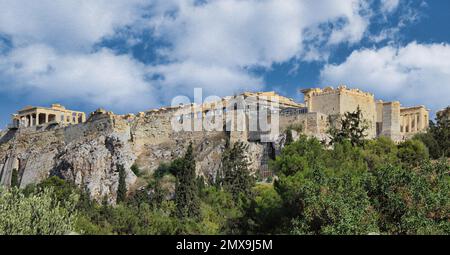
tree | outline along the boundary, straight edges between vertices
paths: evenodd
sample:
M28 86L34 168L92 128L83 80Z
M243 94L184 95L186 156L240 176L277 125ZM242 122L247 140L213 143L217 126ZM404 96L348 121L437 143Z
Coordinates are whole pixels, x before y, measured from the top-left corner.
M20 183L19 181L18 170L14 168L12 171L11 178L11 187L19 187Z
M303 134L299 139L299 140L295 142L288 146L284 147L281 154L273 161L269 162L271 168L277 176L286 175L293 175L298 172L307 169L311 167L320 165L324 163L327 155L326 151L320 141L314 138L309 138Z
M35 192L42 192L45 190L49 189L53 190L52 194L56 200L62 204L66 203L65 202L65 201L70 200L70 196L72 196L72 194L76 194L81 197L81 196L85 194L79 190L76 186L76 185L72 183L62 179L56 176L53 176L46 179L40 183L36 185L36 188L32 191Z
M388 137L380 137L375 139L367 141L364 147L363 152L365 160L367 163L370 170L373 170L381 167L387 164L397 165L400 161L398 157L398 148L396 144Z
M431 132L427 132L429 133L424 133L416 134L413 138L414 140L418 140L422 142L428 149L431 158L436 159L438 159L443 156L443 154L438 142L437 141Z
M450 119L448 119L444 116L443 115L441 116L437 116L435 125L432 121L430 127L430 132L438 143L440 150L440 156L449 157L450 157Z
M74 225L77 215L75 208L78 198L77 194L72 194L67 201L63 204L56 200L51 189L45 189L44 191L26 196L23 192L16 188L8 189L0 189L0 235L60 235L72 233L74 229Z
M239 198L241 194L247 196L251 194L251 190L255 181L253 176L252 178L249 168L250 164L246 155L247 153L248 146L242 142L238 140L232 147L228 147L224 152L222 158L222 184L226 191L230 192L235 200Z
M294 141L292 131L291 129L287 129L286 132L286 136L285 145L289 145L290 144Z
M364 140L367 136L366 132L369 127L369 123L364 117L362 111L358 105L356 111L352 112L347 112L342 116L334 116L330 115L328 121L330 126L327 133L329 134L330 140L330 145L341 143L345 140L350 140L353 146L361 146L364 144Z
M414 168L419 166L423 162L428 159L429 159L429 156L428 151L426 147L421 141L417 140L408 140L398 145L398 157L404 165L405 167L410 168Z
M174 162L173 166L176 170L176 179L177 177L175 192L175 200L177 211L177 216L180 218L198 218L200 214L200 206L198 186L196 175L195 166L195 162L193 154L193 147L192 143L190 143L185 154L183 158L179 159Z
M281 198L285 219L280 221L284 226L282 232L297 234L366 234L378 231L376 221L377 217L371 206L369 198L365 189L365 185L369 177L368 170L361 148L352 146L351 142L348 140L335 144L333 150L326 150L322 144L316 139L302 136L300 140L284 148L282 152L271 165L272 169L277 173L278 177L274 184L275 189Z
M386 166L373 172L374 180L372 184L368 186L368 193L371 198L373 207L380 215L378 224L381 231L390 234L450 234L450 228L449 214L450 210L450 194L449 175L450 167L445 159L435 163L427 162L422 163L419 167L413 170L399 166Z
M295 199L290 201L299 203L296 211L297 213L292 220L291 234L328 234L341 235L378 233L377 218L377 214L372 208L367 192L364 189L366 178L365 174L354 172L345 172L342 176L332 171L313 170L313 172L303 172L284 180L277 186L283 190L288 189L288 193L283 192L280 194L283 199Z
M130 168L133 173L138 177L142 176L142 174L137 164L136 163L132 165L131 168Z
M285 215L282 204L282 200L278 193L275 190L272 184L258 184L253 189L254 195L245 211L245 220L249 226L247 228L242 230L246 234L283 234L281 227Z
M118 164L117 166L119 174L118 186L117 193L117 203L124 202L126 199L127 194L126 179L126 174L125 169L123 165Z

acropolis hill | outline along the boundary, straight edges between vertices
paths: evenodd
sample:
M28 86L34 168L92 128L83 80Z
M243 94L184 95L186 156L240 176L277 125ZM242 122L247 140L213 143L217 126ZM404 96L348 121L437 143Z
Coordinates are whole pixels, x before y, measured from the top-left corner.
M59 104L54 104L49 107L26 107L14 114L7 131L0 132L0 184L9 186L13 169L18 170L20 186L24 187L32 183L37 183L50 176L59 176L87 189L92 198L99 200L106 196L114 203L118 182L117 164L123 165L127 173L127 184L130 191L144 185L131 170L131 166L136 163L142 171L152 172L163 162L168 162L182 155L187 144L193 141L197 163L197 174L202 176L207 180L214 180L227 139L233 142L238 140L246 142L249 146L248 153L252 169L263 176L271 175L268 169L268 160L278 153L284 145L286 128L297 127L293 133L295 138L301 133L321 139L327 139L328 117L354 111L359 107L369 124L368 138L383 136L399 141L410 138L415 134L427 130L429 121L429 113L426 106L402 107L400 102L385 102L375 99L375 95L340 85L338 88L327 87L323 89L317 88L300 90L304 95L304 103L300 103L272 92L244 93L238 96L244 99L244 104L234 104L236 96L225 97L216 102L211 102L198 105L193 104L162 108L134 114L119 115L100 109L87 116L82 112L70 110ZM227 124L235 119L226 117L238 111L244 115L242 129L208 130L194 128L196 120L215 119L219 118ZM251 114L259 116L264 114L270 118L269 123L278 125L277 133L261 129L251 130ZM184 125L193 119L192 130L174 130L174 124Z

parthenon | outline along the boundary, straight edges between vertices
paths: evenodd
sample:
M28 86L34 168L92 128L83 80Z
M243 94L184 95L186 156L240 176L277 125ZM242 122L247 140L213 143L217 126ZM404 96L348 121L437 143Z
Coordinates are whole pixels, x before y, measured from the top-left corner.
M12 124L8 125L10 129L15 129L23 127L34 127L43 125L58 124L68 125L73 124L77 124L82 123L86 121L86 113L79 111L68 110L63 106L59 104L52 104L49 108L45 107L38 107L28 106L20 110L12 116Z

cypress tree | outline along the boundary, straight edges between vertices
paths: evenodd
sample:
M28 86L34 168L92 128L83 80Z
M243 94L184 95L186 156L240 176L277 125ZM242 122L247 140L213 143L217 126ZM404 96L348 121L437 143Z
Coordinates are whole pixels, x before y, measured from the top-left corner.
M18 170L14 168L12 171L11 180L11 187L19 187L20 183L19 184Z
M231 193L234 199L237 200L241 194L247 196L251 194L251 190L254 184L254 178L250 175L250 171L249 166L250 164L246 155L246 150L249 148L243 142L239 141L234 144L231 148L226 149L224 153L222 159L222 184L225 190Z
M184 157L174 162L174 166L173 166L176 170L176 176L177 178L175 196L175 200L177 211L177 216L180 218L198 218L200 214L200 206L198 186L195 169L195 162L193 154L193 146L191 142L188 147L187 151Z
M286 132L286 137L285 144L286 146L291 144L292 143L294 139L293 138L292 131L291 129L287 129Z
M119 181L117 193L117 203L124 202L126 198L127 192L126 182L125 181L126 177L126 173L124 168L123 165L117 165L117 166L119 173Z

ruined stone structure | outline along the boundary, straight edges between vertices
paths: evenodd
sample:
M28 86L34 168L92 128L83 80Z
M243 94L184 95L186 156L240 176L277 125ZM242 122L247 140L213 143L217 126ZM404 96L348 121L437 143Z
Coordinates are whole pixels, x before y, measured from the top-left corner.
M420 132L424 131L428 128L429 116L429 112L424 106L408 107L402 107L399 101L390 102L384 102L381 100L375 101L374 95L369 93L363 92L358 89L349 89L345 86L340 86L336 89L328 87L323 90L318 88L312 89L307 89L300 91L304 94L305 102L309 112L316 112L324 114L327 116L334 115L342 115L346 112L354 112L358 107L361 109L363 116L367 121L369 126L367 133L368 138L373 138L381 136L388 137L395 141L399 141L407 139ZM322 127L317 130L323 130Z
M34 127L42 125L57 124L61 124L65 125L82 123L86 121L86 116L84 112L69 110L63 106L59 104L52 104L50 108L44 107L36 107L28 106L20 110L12 116L12 122L9 126L10 129L25 127Z
M333 115L342 115L347 112L352 112L356 110L359 105L364 117L364 118L368 120L369 127L367 136L373 139L376 135L376 106L373 94L363 92L357 89L348 89L344 86L341 86L336 89L329 87L322 90L318 88L312 89L306 89L301 91L304 95L305 104L310 112L316 112L324 114L328 116Z
M194 104L165 107L135 114L119 115L100 109L94 112L86 120L85 113L68 110L57 104L49 108L39 107L26 107L15 114L10 129L0 132L0 185L10 185L13 169L18 171L20 187L39 182L54 175L71 181L87 190L91 197L99 201L106 196L112 204L115 200L118 183L117 165L121 165L125 167L127 188L131 191L147 185L131 171L131 166L136 163L143 172L151 173L162 163L166 163L182 156L188 143L193 142L196 160L196 172L207 180L214 182L227 141L233 142L239 140L246 142L248 146L247 154L252 170L264 177L269 176L268 165L269 160L279 153L285 143L287 129L291 129L295 140L301 133L321 139L327 139L328 117L356 110L359 105L370 126L368 133L369 137L387 136L398 142L427 129L429 114L424 106L402 108L399 102L376 101L372 94L341 86L336 89L332 88L302 90L305 96L305 105L272 92L246 93L198 105ZM276 130L267 130L259 122L255 127L254 118L265 119L270 124L279 124ZM188 127L189 130L175 130L174 125ZM208 124L218 124L212 130L205 130ZM449 115L447 110L440 113Z
M424 131L428 129L429 125L429 112L425 106L418 106L414 107L406 107L400 109L400 131L404 139L408 139L416 134Z

